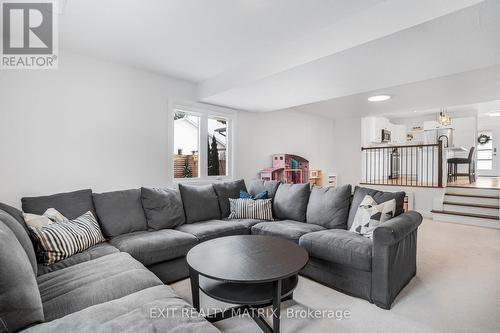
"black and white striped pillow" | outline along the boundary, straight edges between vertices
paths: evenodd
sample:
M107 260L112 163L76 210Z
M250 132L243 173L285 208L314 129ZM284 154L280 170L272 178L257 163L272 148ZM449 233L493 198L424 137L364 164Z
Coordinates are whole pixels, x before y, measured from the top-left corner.
M41 255L40 257L45 265L50 265L54 263L86 249L105 240L103 236L97 221L93 213L89 211L81 216L73 220L58 222L49 224L40 228L37 228L29 226L32 236L36 240Z
M262 220L273 221L272 210L272 206L271 199L260 199L256 200L250 199L235 199L229 198L230 204L230 212L229 219L257 219Z

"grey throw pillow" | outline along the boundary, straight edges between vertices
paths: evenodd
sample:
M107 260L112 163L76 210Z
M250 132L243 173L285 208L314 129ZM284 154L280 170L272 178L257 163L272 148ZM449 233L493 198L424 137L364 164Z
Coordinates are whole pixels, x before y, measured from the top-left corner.
M218 198L212 185L201 185L197 186L193 185L187 185L179 184L179 188L181 195L186 219L186 223L191 223L221 218L219 207Z
M262 192L267 191L268 193L268 198L273 199L280 184L280 182L275 180L269 181L267 181L255 179L256 180L252 180L248 189L248 193L249 193L253 196L254 196Z
M386 192L380 191L373 189L361 187L356 186L354 192L349 213L348 222L348 228L351 228L358 208L365 197L367 195L371 196L376 202L380 203L391 200L391 199L395 199L396 203L394 218L395 217L402 214L404 202L405 192Z
M230 206L229 199L236 199L240 197L240 191L246 191L245 181L241 179L242 180L238 180L230 182L216 183L212 185L217 195L221 212L222 218L227 218L230 214Z
M10 228L0 221L0 320L0 332L16 332L30 325L42 322L44 321L44 316L41 298L35 275L27 255L25 251Z
M94 207L92 199L92 190L88 189L71 192L54 194L54 195L34 197L26 197L22 198L22 208L25 213L29 213L41 215L49 208L54 208L69 219L74 219L89 211L94 211Z
M313 187L309 199L306 218L307 222L323 226L328 229L347 229L347 222L351 193L351 185L345 185L337 188L317 187Z
M141 198L141 189L131 189L127 190L102 193L94 193L93 198L97 216L101 225L102 232L105 237L112 237L136 231L147 230L147 224L142 205Z
M171 228L178 226L184 223L185 219L182 200L180 193L178 190L167 188L149 188L141 187L141 198L147 222L149 228L156 230Z
M286 219L302 222L306 222L306 213L309 197L309 184L280 184L275 194L273 204L274 210L274 214L277 219L285 220Z

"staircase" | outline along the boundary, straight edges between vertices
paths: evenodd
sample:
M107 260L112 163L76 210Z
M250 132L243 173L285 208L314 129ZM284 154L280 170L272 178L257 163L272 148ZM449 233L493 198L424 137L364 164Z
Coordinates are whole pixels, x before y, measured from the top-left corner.
M432 210L433 220L481 226L485 227L500 228L500 189L457 187L447 187L445 191L442 208Z

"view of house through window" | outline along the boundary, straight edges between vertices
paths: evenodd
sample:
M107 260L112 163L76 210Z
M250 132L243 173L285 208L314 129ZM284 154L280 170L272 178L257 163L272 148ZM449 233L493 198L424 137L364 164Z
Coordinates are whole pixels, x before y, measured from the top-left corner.
M207 136L208 142L207 153L208 157L207 162L207 176L223 176L227 175L226 170L227 158L226 160L227 144L227 122L225 119L217 118L208 118Z
M194 112L176 109L173 116L174 120L174 178L178 179L189 178L203 178L209 176L228 176L228 148L229 120L225 117L206 115Z
M174 178L194 178L199 177L199 157L200 117L180 111L174 111Z

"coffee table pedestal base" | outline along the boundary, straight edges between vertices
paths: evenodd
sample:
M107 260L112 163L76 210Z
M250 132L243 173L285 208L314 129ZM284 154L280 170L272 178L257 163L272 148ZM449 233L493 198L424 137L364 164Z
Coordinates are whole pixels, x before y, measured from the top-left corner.
M265 283L234 283L218 281L202 277L194 270L190 270L191 286L193 306L197 311L200 311L199 296L199 290L203 291L206 295L221 301L241 305L204 317L210 322L215 322L233 317L233 316L247 312L257 324L263 332L270 333L278 333L280 330L280 307L282 301L293 299L293 291L297 285L299 276L295 275L286 279ZM258 309L272 305L272 317L273 315L272 327L268 324Z

